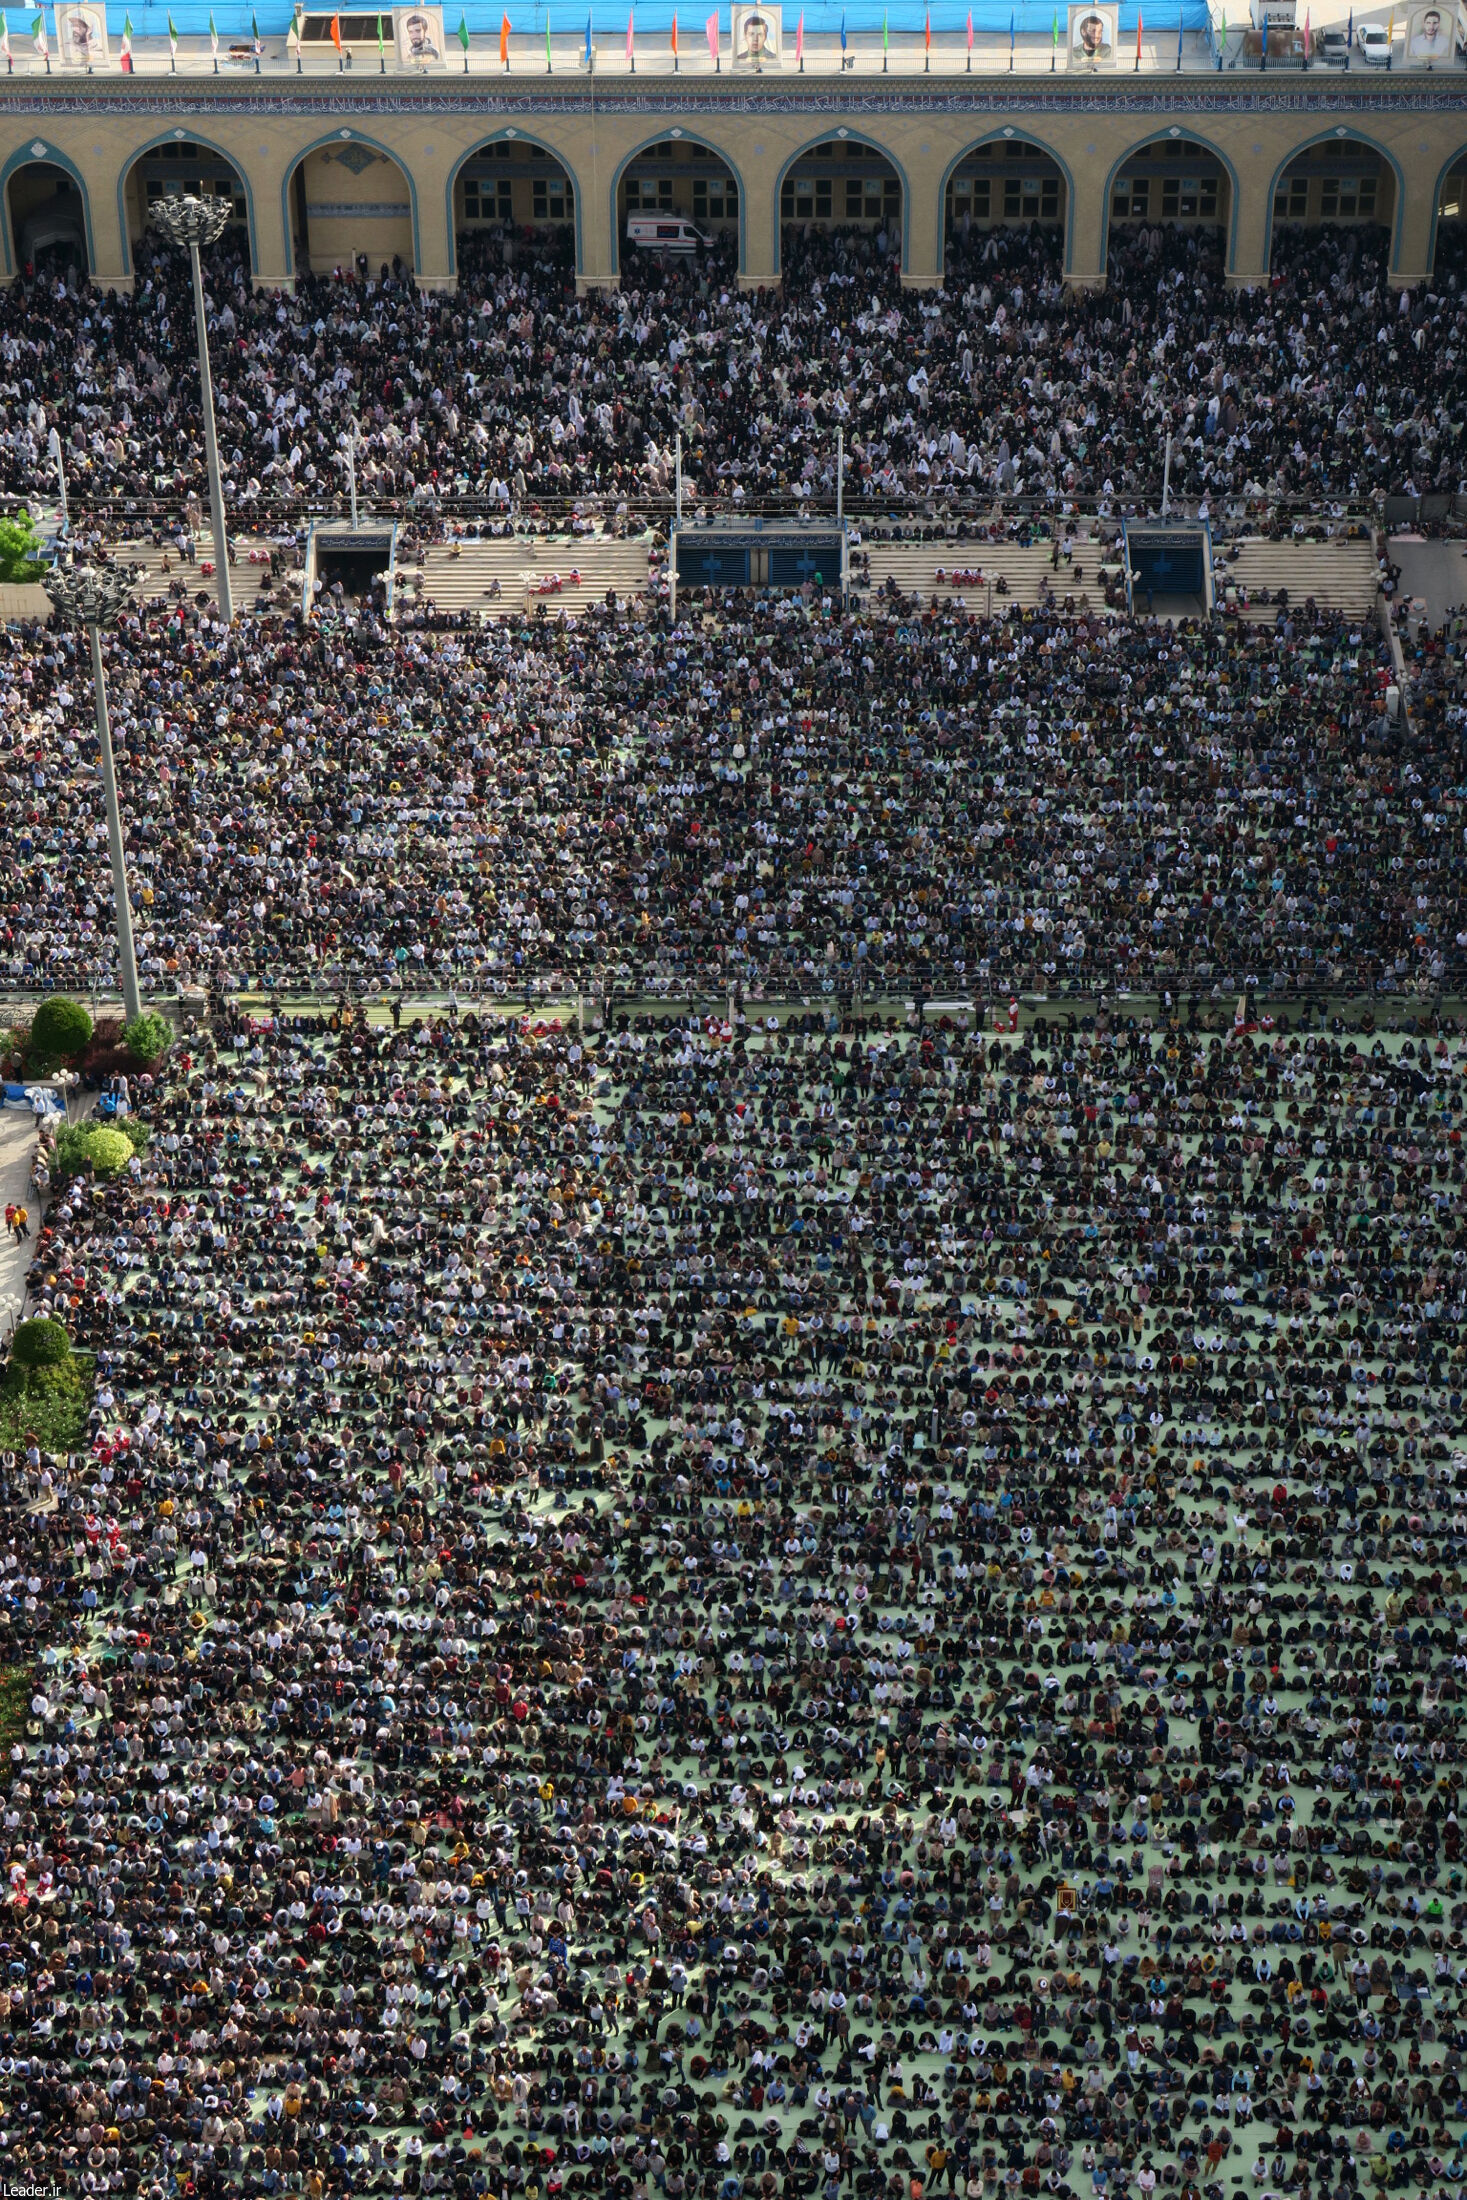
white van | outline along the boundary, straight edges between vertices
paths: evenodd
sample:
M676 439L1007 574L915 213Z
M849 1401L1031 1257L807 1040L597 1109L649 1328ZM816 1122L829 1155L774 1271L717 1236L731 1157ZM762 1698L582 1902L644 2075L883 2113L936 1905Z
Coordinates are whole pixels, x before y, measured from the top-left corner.
M629 243L642 249L666 253L690 254L711 244L711 238L703 233L690 221L675 216L631 215L627 221L626 237Z

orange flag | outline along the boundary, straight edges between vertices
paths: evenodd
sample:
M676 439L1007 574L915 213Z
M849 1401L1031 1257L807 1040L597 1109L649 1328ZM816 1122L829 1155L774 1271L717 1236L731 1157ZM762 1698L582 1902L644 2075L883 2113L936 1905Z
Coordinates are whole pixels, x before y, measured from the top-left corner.
M501 62L507 65L509 56L509 41L511 26L507 11L502 17L499 45L499 57Z
M339 14L333 14L330 25L330 33L333 45L339 56L342 51L342 41Z

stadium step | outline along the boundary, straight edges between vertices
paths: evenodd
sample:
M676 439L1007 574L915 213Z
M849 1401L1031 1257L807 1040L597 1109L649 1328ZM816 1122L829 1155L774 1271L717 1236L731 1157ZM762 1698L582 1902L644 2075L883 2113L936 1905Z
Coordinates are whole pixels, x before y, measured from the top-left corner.
M1311 597L1319 605L1361 618L1372 617L1376 605L1378 573L1375 549L1369 540L1321 543L1246 537L1235 546L1237 555L1224 555L1220 569L1227 579L1246 589L1250 597L1275 596L1280 588L1287 589L1289 604L1300 607ZM1273 622L1278 605L1254 600L1242 608L1241 616L1253 622Z
M1047 581L1057 597L1073 596L1078 607L1104 610L1104 583L1098 573L1103 549L1096 540L1082 540L1075 545L1074 562L1052 571L1050 545L952 541L863 543L859 555L869 558L869 597L874 603L889 578L903 594L922 599L960 597L970 611L987 611L991 599L1000 610L1007 603L1032 608L1038 603L1041 581ZM859 576L864 591L868 577L864 571ZM953 577L982 574L982 580ZM1081 568L1081 578L1075 578L1075 564Z
M175 546L158 547L149 540L122 541L112 547L111 556L118 564L132 564L141 569L136 592L143 600L167 596L171 582L181 579L187 584L190 601L202 590L214 595L214 575L204 575L203 565L213 560L212 535L203 531L195 537L196 557L191 563L183 559ZM254 609L261 591L272 578L272 566L264 562L267 555L273 561L274 605L292 613L299 606L300 574L285 569L285 561L293 561L294 552L266 539L239 535L234 538L235 559L230 572L236 609Z
M573 614L614 589L620 601L637 596L647 589L649 538L625 539L558 537L513 537L431 546L416 555L399 553L395 602L400 613L430 603L441 613L467 612L489 617L511 617L543 601L548 608Z
M875 598L889 577L904 595L944 600L959 595L971 610L987 610L991 601L1034 607L1043 580L1061 600L1068 594L1103 609L1102 546L1094 540L1076 542L1073 563L1052 570L1050 546L951 541L872 543L862 546L869 559L870 594ZM1252 597L1273 596L1286 587L1290 602L1299 606L1310 596L1318 603L1364 619L1373 614L1377 587L1377 559L1371 541L1305 543L1249 537L1238 543L1236 555L1225 557L1224 572ZM1271 621L1277 606L1257 600L1245 606L1241 615L1255 622ZM1075 579L1075 565L1081 568L1083 580Z

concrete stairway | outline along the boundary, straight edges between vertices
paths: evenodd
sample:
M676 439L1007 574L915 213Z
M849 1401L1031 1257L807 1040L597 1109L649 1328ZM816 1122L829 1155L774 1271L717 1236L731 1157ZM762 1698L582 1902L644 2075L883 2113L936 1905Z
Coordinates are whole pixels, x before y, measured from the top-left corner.
M1236 545L1237 555L1222 557L1218 582L1219 602L1223 600L1224 579L1246 589L1250 598L1287 589L1290 606L1302 606L1307 599L1365 620L1374 616L1377 592L1377 560L1370 541L1313 543L1245 537ZM1251 621L1271 624L1277 615L1277 605L1253 601L1242 608L1241 615Z
M1062 602L1068 594L1093 609L1104 609L1101 544L1092 540L1076 544L1073 563L1051 570L1049 545L980 544L961 541L870 543L862 546L869 559L869 597L875 603L888 575L904 594L926 602L960 596L971 611L1015 603L1026 608L1036 605L1042 580ZM1377 562L1370 541L1312 543L1245 538L1222 566L1226 575L1253 596L1287 588L1291 605L1302 605L1307 598L1363 619L1373 615L1376 598ZM1243 617L1271 623L1277 607L1259 602L1244 606ZM954 571L981 573L984 581L953 581ZM1114 551L1103 553L1108 569L1116 562ZM996 590L1000 577L1008 584L1006 596ZM1083 580L1073 577L1076 562L1082 568Z
M869 587L864 570L858 577L863 591L875 606L888 576L905 596L918 596L925 606L934 595L944 601L959 595L970 611L1000 610L1011 603L1030 609L1038 603L1041 580L1046 581L1060 601L1072 595L1077 607L1104 611L1104 585L1098 574L1102 556L1100 543L1090 540L1076 544L1073 563L1051 570L1049 544L1026 546L1003 542L986 544L963 541L863 543L860 554L869 558ZM983 581L953 581L954 572L983 574ZM1008 592L1001 595L996 584L1003 579ZM1075 579L1074 565L1079 564L1083 578Z
M202 590L215 594L213 575L204 576L202 564L213 560L212 535L206 532L195 538L196 560L191 564L183 560L175 548L158 549L149 541L125 541L112 546L111 555L119 563L136 565L142 570L136 592L141 600L167 595L172 580L181 579L187 583L190 601ZM273 588L274 606L293 614L300 601L300 574L283 570L283 562L293 555L261 537L234 536L235 559L231 572L233 598L237 610L252 610L262 589L270 583L270 569L261 562L251 562L251 554L271 553L275 567Z
M398 556L395 604L400 613L430 602L442 613L465 611L487 617L512 617L543 602L549 612L576 613L614 589L620 602L643 593L648 583L648 540L560 537L511 537L433 546L416 555ZM561 589L542 593L540 585L559 574ZM491 594L497 581L500 594Z

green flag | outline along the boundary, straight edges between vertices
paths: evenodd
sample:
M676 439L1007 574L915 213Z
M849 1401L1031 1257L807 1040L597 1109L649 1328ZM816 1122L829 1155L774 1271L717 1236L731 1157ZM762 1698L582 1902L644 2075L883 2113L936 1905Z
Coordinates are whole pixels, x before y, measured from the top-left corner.
M167 29L171 50L176 54L178 39L178 33L170 13L167 18Z
M462 13L457 35L459 42L465 54L469 52L470 35L466 20L466 13Z
M385 46L384 25L382 16L378 14L376 22L379 57L383 56L385 52Z
M1057 9L1053 15L1052 28L1052 46L1057 50L1059 42L1059 25Z
M884 11L883 18L883 51L886 52L889 48L889 43L888 20L886 11Z
M549 73L552 67L550 23L547 11L546 30L547 73Z

